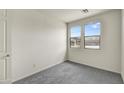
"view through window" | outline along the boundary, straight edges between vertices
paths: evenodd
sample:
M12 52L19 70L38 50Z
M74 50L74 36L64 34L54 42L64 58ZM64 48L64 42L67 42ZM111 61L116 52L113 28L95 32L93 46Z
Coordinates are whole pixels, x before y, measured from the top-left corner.
M77 27L72 27L71 30L70 45L70 47L73 48L80 48L81 38L81 27L79 26L75 26Z
M96 23L91 23L85 24L84 29L84 48L93 49L100 49L100 41L101 27L101 23L99 22L94 22Z

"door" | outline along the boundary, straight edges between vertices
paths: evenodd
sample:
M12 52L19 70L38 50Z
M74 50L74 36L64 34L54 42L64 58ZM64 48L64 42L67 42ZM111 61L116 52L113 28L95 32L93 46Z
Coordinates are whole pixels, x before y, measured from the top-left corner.
M1 82L1 81L5 81L9 78L8 74L9 76L9 72L8 71L10 67L9 68L8 62L10 62L10 58L9 60L10 55L9 52L10 54L9 43L9 39L8 41L9 37L9 33L7 31L7 22L6 11L1 9L0 10L0 84Z

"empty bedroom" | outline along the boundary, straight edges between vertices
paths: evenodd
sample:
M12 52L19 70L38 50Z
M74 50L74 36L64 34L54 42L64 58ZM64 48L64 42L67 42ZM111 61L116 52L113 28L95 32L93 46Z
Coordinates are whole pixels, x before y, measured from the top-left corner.
M0 84L123 84L124 80L124 48L123 50L124 44L124 9L0 9Z

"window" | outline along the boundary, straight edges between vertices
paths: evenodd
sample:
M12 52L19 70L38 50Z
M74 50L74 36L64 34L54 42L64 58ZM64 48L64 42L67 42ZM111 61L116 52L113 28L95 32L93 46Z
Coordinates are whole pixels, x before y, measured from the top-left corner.
M80 48L81 38L81 27L79 26L75 26L77 27L72 27L70 31L71 35L70 40L70 47L73 48Z
M100 41L101 27L101 23L99 22L95 22L93 23L89 23L84 25L84 48L91 49L100 49Z

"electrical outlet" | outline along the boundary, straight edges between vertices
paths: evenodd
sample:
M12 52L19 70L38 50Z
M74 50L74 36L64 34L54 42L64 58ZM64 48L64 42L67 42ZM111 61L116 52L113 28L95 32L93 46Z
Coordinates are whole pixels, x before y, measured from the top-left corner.
M33 64L33 68L37 67L36 66L36 64Z

